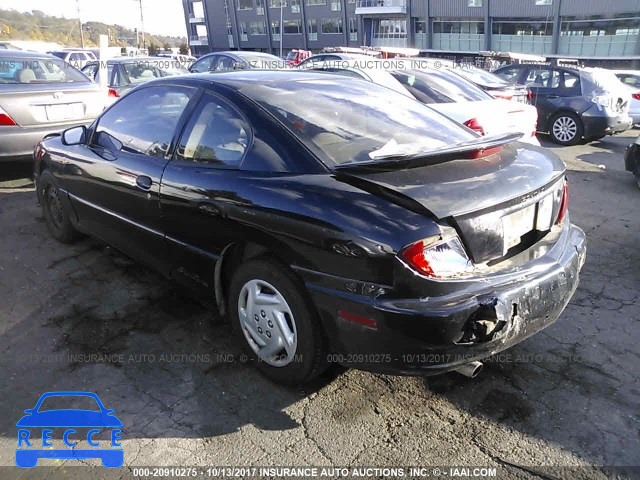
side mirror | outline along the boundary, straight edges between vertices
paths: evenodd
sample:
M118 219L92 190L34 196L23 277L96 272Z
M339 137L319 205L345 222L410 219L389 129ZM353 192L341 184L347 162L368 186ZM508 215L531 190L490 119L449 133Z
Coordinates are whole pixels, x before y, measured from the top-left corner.
M67 146L84 144L86 140L87 136L87 128L84 126L80 126L78 127L73 127L63 131L61 137L62 143Z

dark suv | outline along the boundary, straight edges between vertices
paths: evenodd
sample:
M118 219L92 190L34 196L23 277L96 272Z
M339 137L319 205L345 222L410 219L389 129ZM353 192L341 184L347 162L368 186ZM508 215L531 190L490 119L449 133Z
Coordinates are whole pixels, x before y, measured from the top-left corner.
M596 68L582 68L541 64L520 64L507 66L497 69L494 73L511 82L528 85L531 93L531 102L538 110L538 131L548 133L554 142L565 145L577 144L581 139L594 140L630 129L632 123L629 113L631 96L612 72Z

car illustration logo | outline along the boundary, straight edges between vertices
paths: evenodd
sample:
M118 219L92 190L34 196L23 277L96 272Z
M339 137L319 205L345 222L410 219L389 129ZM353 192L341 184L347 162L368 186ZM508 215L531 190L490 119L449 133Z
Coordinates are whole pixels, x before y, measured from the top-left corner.
M100 459L105 468L120 468L124 462L124 452L119 443L122 423L114 414L114 410L105 408L96 393L77 391L60 391L46 393L42 395L34 408L25 410L26 415L17 422L18 432L18 445L15 456L16 466L23 468L34 468L40 458L55 459ZM68 398L87 401L95 400L96 409L43 409L43 402L56 397L65 397L63 402L68 403ZM53 429L65 428L62 437L65 448L53 449ZM110 429L110 448L102 448L103 440L99 441L94 437L101 433L101 429ZM42 448L34 448L39 441L35 434L35 428L42 428L41 443ZM85 440L90 448L73 448ZM81 437L76 429L91 428Z

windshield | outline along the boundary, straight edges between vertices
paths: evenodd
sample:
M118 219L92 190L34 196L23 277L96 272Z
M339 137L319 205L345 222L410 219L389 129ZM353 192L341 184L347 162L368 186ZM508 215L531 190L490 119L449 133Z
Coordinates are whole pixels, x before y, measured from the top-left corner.
M90 83L89 79L77 70L58 58L40 58L26 57L22 58L10 57L3 58L0 54L0 84L20 84L35 83L46 84L69 83Z
M507 86L510 84L496 75L480 69L474 68L455 68L451 70L468 80L477 84L488 86Z
M292 51L290 52L289 52L286 58L288 60L292 60L296 59L297 55L297 53Z
M423 103L429 104L434 103L450 103L488 100L493 98L482 90L468 81L460 77L449 72L437 71L430 71L428 72L415 71L402 71L392 72L393 76L417 99Z
M378 159L411 155L430 151L477 138L475 134L429 108L406 96L364 81L347 78L328 77L321 79L291 81L279 84L252 85L240 91L258 102L273 114L304 142L318 149L335 165L350 163L367 162Z

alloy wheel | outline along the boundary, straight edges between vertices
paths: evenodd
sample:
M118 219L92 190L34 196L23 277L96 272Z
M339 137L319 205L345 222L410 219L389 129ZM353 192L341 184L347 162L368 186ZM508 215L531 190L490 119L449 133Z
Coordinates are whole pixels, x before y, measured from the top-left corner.
M293 361L297 346L297 334L295 321L291 309L282 294L272 285L265 281L254 279L246 283L241 289L238 300L238 313L241 329L250 347L261 360L270 365L277 367L284 367Z
M554 137L563 142L569 142L573 140L577 133L578 127L574 119L570 117L566 116L562 116L557 118L553 125L552 129Z

